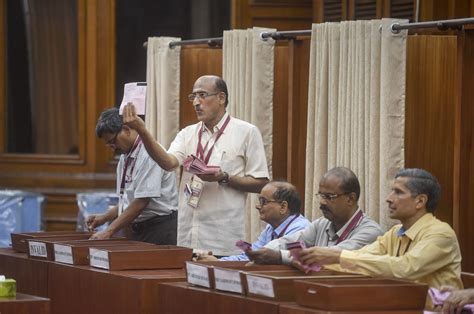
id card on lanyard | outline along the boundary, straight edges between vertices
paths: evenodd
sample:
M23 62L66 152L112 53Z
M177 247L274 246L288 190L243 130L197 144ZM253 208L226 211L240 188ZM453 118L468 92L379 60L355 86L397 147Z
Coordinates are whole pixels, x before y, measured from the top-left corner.
M202 134L204 131L204 122L199 130L198 137L198 144L196 150L196 156L200 159L207 165L215 145L223 133L227 126L231 118L228 115L221 128L215 133L211 137L203 148L201 141L202 141ZM196 176L192 176L191 178L185 185L184 193L187 200L187 204L193 208L197 208L199 201L203 191L204 186L204 182L200 178ZM214 137L216 137L212 145L209 149L208 146ZM207 148L208 150L206 156L205 153Z
M118 217L122 214L124 210L124 202L125 184L132 182L133 177L132 177L134 169L136 162L136 158L141 147L141 140L138 135L130 151L125 158L124 166L121 178L120 190L119 194L118 207ZM136 156L132 158L132 154L138 149ZM131 175L127 176L127 172L130 166L130 174Z

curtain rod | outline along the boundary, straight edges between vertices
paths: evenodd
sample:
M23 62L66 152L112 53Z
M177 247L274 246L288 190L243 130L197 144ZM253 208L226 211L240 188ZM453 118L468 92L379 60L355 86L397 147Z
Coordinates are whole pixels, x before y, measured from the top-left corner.
M275 40L287 39L291 39L296 37L299 36L310 36L311 34L311 30L295 30L295 31L265 32L260 33L260 37L264 40L271 38Z
M214 38L194 39L190 40L172 41L169 44L169 48L173 49L174 47L178 46L195 45L202 44L206 44L210 46L211 47L221 46L223 41L223 37L216 37ZM143 45L144 48L147 48L148 42L144 42Z
M435 21L402 24L398 23L394 23L390 26L392 33L398 33L402 30L429 28L437 28L440 30L455 29L459 29L466 25L474 24L474 18L464 18L460 19L456 19ZM261 40L265 40L269 38L276 40L292 39L298 36L311 36L311 30L294 30L296 31L264 32L260 33ZM213 37L215 38L194 39L190 40L172 41L169 43L169 47L173 48L177 46L181 46L201 44L208 44L210 47L221 46L223 42L223 37ZM143 45L146 49L147 45L147 41Z
M474 24L474 18L464 18L460 19L455 19L447 20L433 21L414 23L408 23L404 24L396 23L391 24L391 29L392 33L398 33L402 30L416 29L427 28L437 28L440 30L455 29L459 29L465 25Z

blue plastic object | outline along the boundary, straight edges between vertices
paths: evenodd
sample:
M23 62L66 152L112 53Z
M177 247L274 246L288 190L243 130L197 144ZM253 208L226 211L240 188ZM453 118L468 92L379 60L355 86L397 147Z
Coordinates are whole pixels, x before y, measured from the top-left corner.
M42 194L17 190L0 190L0 247L6 247L11 246L11 233L32 232L36 232L42 230L42 221L43 205L45 198Z
M76 230L79 231L87 231L86 221L88 216L95 214L100 214L106 212L109 207L118 204L118 196L116 193L106 192L91 192L89 193L78 193L76 197L79 210L78 214ZM95 229L99 231L103 230L107 227L108 223L107 223Z

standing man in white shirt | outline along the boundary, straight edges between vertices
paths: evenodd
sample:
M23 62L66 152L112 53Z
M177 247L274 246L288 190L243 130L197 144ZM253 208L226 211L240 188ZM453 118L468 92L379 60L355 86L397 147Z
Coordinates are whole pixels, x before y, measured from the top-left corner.
M208 75L197 78L192 92L188 97L196 112L199 122L180 131L166 152L146 129L144 122L136 115L133 105L127 105L124 109L124 123L139 133L150 156L164 169L171 170L181 165L188 156L195 155L208 165L221 167L217 173L208 175L194 175L184 170L179 191L178 244L198 250L210 251L217 256L225 256L240 253L234 246L236 241L244 238L245 203L247 192L258 193L267 182L269 177L262 137L257 127L249 123L230 116L226 111L228 100L227 85L221 77Z

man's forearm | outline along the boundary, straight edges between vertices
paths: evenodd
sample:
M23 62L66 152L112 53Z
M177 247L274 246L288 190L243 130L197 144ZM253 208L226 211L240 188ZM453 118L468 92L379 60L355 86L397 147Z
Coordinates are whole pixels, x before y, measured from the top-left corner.
M262 189L269 181L267 178L254 178L250 176L246 176L242 177L238 176L229 176L229 181L227 184L228 186L241 191L253 193L260 193Z
M169 154L164 150L162 146L158 144L149 131L143 126L136 129L148 153L157 164L162 168L168 171L172 170L179 166L179 163L175 156Z
M120 216L119 216L111 223L107 229L109 231L113 234L120 230L128 224L130 223L145 209L149 202L149 198L141 198L133 200Z

